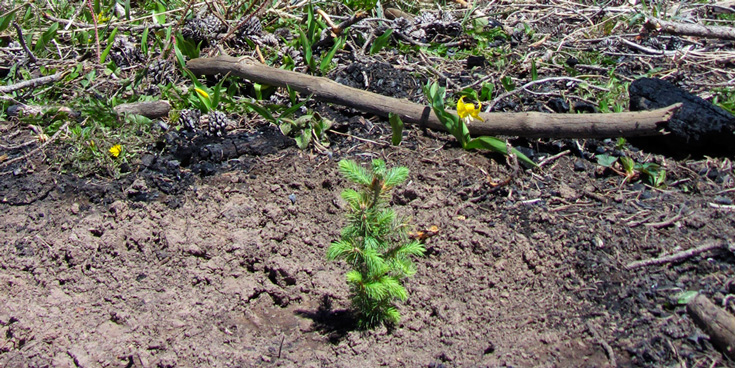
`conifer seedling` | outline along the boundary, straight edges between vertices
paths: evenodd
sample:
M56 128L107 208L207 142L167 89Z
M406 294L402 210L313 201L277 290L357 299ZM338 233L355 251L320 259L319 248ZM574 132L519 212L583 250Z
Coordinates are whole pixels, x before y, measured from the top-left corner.
M346 189L340 195L349 205L348 224L342 230L340 240L332 243L327 252L327 259L332 260L344 260L354 268L345 275L351 290L352 306L357 315L360 328L371 328L383 324L394 324L400 321L400 315L393 302L399 300L404 302L407 298L407 293L402 284L402 279L414 275L416 271L410 256L422 256L425 250L423 245L417 240L410 240L407 235L407 225L405 220L397 218L395 212L388 207L392 189L406 180L409 170L405 167L396 167L388 170L383 160L373 160L371 170L366 169L353 161L343 160L339 162L339 170L346 178L360 186L360 190Z

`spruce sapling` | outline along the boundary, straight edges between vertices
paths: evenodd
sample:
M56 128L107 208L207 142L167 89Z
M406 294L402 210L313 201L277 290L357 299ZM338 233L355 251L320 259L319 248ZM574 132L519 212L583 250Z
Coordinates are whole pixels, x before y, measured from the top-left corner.
M422 256L425 250L423 245L418 241L408 239L406 232L407 224L403 219L397 219L394 211L388 207L391 189L405 181L409 172L406 167L398 167L388 170L383 160L372 160L372 170L367 170L353 161L343 160L339 162L340 172L349 180L361 186L360 191L345 189L340 195L349 205L348 223L341 233L341 240L332 243L327 252L328 260L345 259L354 269L345 275L351 290L352 305L357 315L359 327L364 328L374 327L382 323L389 324L397 323L400 319L400 315L393 302L397 300L406 301L407 293L401 282L403 278L411 276L417 272L409 256Z

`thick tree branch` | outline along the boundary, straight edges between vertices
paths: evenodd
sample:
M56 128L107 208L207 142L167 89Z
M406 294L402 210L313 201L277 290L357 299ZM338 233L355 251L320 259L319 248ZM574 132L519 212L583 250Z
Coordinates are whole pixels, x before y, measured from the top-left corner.
M186 66L196 75L230 74L248 79L254 82L280 87L289 86L300 93L310 94L321 100L354 108L369 113L385 117L391 112L399 115L404 122L418 124L431 129L446 131L429 106L425 106L345 86L328 79L270 67L259 63L254 59L247 57L218 56L214 58L202 58L190 60ZM513 113L483 113L479 115L486 121L471 123L469 128L472 135L505 135L529 137L565 138L588 138L644 136L660 135L663 126L681 105L676 104L666 108L650 111L603 114L551 114L535 112Z

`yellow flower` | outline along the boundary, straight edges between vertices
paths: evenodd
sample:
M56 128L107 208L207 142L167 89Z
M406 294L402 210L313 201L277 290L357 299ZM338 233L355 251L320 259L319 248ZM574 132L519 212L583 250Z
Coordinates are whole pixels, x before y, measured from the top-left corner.
M122 150L122 148L120 144L112 146L109 150L109 152L113 157L117 157L121 154Z
M478 104L477 109L473 103L467 103L463 102L464 96L458 100L457 105L457 112L460 118L464 119L468 122L472 121L473 119L477 119L483 122L483 119L479 115L481 108L481 104Z
M195 87L195 91L200 95L205 98L209 99L210 98L208 93L202 89Z

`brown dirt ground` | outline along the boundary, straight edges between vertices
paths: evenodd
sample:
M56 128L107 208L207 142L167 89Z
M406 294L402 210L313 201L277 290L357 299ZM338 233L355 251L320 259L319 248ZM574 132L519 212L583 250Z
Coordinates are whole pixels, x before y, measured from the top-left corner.
M625 264L690 248L712 241L733 242L735 218L727 205L735 199L733 166L728 159L674 161L661 156L652 157L667 168L669 188L659 189L629 183L571 152L537 170L514 173L499 156L459 150L445 135L410 128L401 147L389 146L390 133L380 124L358 141L356 123L341 135L333 135L332 156L310 153L290 147L265 155L246 155L218 164L215 175L194 175L184 166L174 175L153 164L117 182L52 175L38 165L34 173L2 177L0 236L0 367L224 367L247 366L351 367L494 367L498 366L599 367L615 362L620 366L732 366L693 323L683 307L673 304L678 291L699 290L720 304L733 289L734 255L724 249L674 263L626 271ZM440 233L426 240L427 256L417 259L418 274L406 282L410 299L399 307L404 320L393 328L358 332L350 319L344 263L325 261L326 246L338 238L345 210L338 193L350 184L338 175L336 162L343 157L365 162L373 157L410 168L410 178L392 195L397 213L411 218L418 231L436 224ZM561 152L574 142L548 144Z

